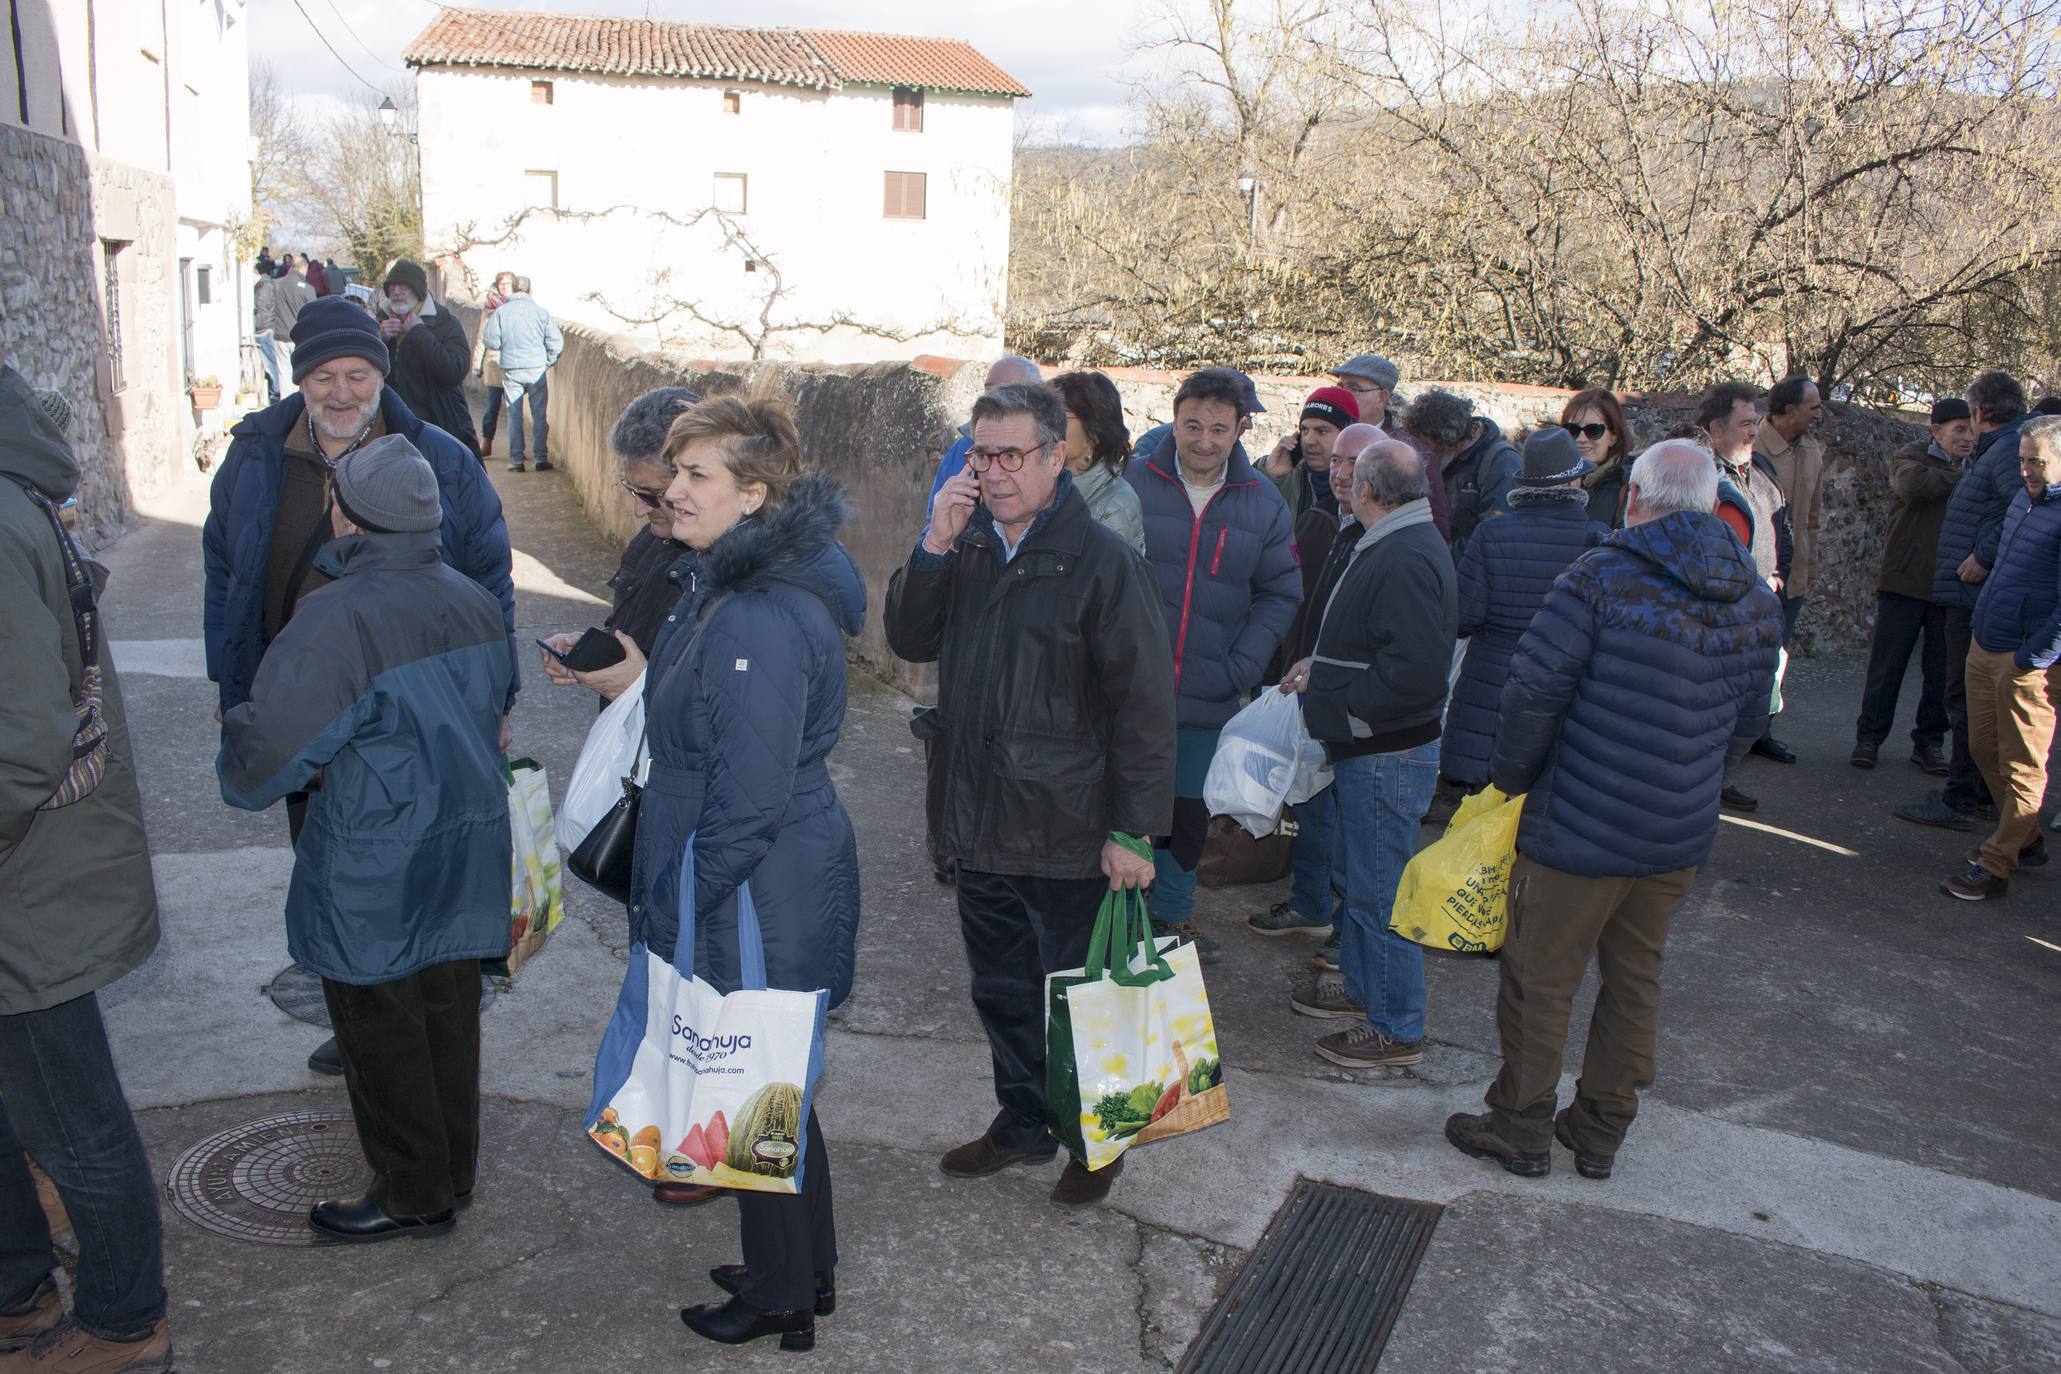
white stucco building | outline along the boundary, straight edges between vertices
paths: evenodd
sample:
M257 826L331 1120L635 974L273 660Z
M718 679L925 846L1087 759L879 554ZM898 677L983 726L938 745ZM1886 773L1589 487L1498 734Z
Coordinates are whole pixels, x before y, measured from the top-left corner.
M415 69L425 231L430 253L480 289L502 268L531 276L538 299L561 317L648 335L708 358L764 357L845 362L999 350L1005 301L1015 100L1030 92L967 43L947 39L813 30L736 28L637 19L446 9L409 45L405 61Z

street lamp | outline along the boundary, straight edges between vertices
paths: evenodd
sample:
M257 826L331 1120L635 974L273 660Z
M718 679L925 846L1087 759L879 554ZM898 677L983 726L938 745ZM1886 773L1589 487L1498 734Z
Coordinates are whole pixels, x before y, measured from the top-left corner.
M1264 182L1252 175L1243 175L1238 179L1237 186L1239 192L1248 199L1249 224L1248 229L1249 247L1256 248L1256 244L1259 221L1260 196L1264 188Z
M388 129L392 129L399 113L397 107L390 97L383 97L378 109L378 115L382 124Z

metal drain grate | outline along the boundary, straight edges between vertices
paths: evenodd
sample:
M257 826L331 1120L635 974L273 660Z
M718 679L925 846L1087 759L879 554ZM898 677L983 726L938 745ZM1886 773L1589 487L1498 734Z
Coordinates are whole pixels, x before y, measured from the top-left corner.
M278 1008L297 1020L326 1029L332 1026L322 987L321 977L302 966L293 963L262 990ZM493 978L483 975L481 1002L482 1013L493 1003L499 987Z
M352 1118L346 1113L298 1113L259 1120L221 1132L194 1145L172 1166L167 1194L175 1211L196 1225L220 1235L271 1245L312 1245L317 1239L306 1223L309 1210L317 1201L357 1197L373 1181L360 1148Z
M1182 1360L1178 1374L1365 1374L1375 1368L1442 1210L1440 1206L1301 1179L1281 1207Z

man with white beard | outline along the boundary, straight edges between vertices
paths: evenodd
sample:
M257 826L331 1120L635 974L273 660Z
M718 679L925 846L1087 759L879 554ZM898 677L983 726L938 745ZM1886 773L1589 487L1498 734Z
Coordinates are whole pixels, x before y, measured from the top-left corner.
M244 418L231 431L232 443L212 483L211 508L203 529L205 583L204 634L208 676L219 685L217 717L248 700L259 662L304 597L331 580L315 566L316 555L332 536L333 473L341 459L384 434L401 434L427 460L437 479L441 511L441 559L497 597L513 642L514 611L510 546L500 500L478 460L454 437L416 417L386 383L392 360L373 317L349 298L325 296L302 307L293 325L292 379L299 390ZM343 1071L332 1039L310 1056L311 1070L334 1075ZM297 841L307 806L306 792L287 797L289 835ZM511 681L507 706L512 707L517 684Z

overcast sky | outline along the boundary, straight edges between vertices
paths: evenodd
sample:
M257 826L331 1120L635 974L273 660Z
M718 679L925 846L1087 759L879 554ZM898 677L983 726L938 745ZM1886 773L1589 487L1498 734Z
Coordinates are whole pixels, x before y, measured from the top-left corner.
M1030 120L1037 141L1119 142L1125 130L1124 71L1138 33L1153 12L1154 0L1049 0L1023 5L964 0L759 0L725 6L705 0L548 0L523 3L480 3L475 8L606 13L712 23L859 29L965 38L1031 89L1035 97L1018 105L1019 121ZM251 60L270 65L312 114L356 94L372 96L365 82L386 90L405 90L411 82L400 53L437 13L433 0L252 0Z

